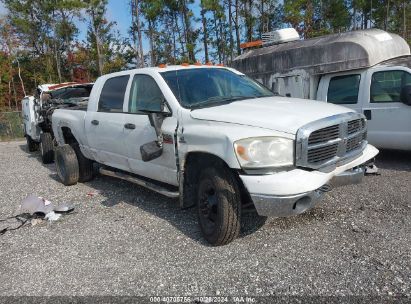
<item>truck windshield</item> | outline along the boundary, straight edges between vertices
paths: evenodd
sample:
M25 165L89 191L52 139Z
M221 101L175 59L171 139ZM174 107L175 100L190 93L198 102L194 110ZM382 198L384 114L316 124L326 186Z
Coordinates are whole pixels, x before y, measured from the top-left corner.
M229 103L235 101L254 98L273 96L274 94L266 88L255 81L243 75L239 75L227 69L217 68L200 68L196 69L191 69L171 71L160 73L182 106L186 108L193 109L214 106Z

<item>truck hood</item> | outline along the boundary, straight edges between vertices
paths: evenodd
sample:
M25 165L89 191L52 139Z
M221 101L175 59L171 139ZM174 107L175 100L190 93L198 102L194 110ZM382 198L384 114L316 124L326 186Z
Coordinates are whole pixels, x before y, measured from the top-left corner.
M354 111L344 107L317 101L283 97L264 97L266 98L250 99L233 102L233 103L200 109L191 110L191 117L195 119L220 122L245 125L264 128L286 133L295 134L299 128L313 121L335 115Z

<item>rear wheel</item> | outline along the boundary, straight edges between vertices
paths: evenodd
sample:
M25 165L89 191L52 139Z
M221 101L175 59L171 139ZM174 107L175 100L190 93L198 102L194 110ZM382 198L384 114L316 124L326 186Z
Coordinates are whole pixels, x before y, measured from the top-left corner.
M47 164L52 163L54 159L54 149L53 140L51 135L52 134L47 132L45 133L41 133L40 138L40 150L43 164Z
M213 245L224 245L229 243L238 236L240 229L241 203L240 193L238 184L233 174L228 168L222 166L220 167L210 167L205 169L201 172L199 181L197 203L200 228L206 240Z
M78 162L79 170L79 177L78 181L81 182L86 182L92 180L94 176L93 167L93 161L92 161L84 156L80 149L79 144L74 144L72 147L74 150L76 154Z
M59 177L63 184L67 186L76 184L79 179L79 166L76 154L72 147L68 144L56 147L55 152L55 156L56 170Z
M26 135L26 139L27 145L29 152L34 152L38 150L38 143L33 140L29 135Z

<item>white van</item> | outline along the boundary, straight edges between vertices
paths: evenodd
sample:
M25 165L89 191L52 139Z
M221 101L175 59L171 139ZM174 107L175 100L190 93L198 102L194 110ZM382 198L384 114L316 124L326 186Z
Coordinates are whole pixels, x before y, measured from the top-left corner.
M376 29L371 29L331 35L305 40L299 40L298 35L294 35L298 40L282 43L285 39L277 41L264 41L261 48L247 50L233 61L233 67L256 79L268 87L274 92L284 96L314 99L342 105L364 114L368 121L368 139L370 143L380 148L404 150L411 150L411 57L410 48L406 41L397 35ZM286 34L290 34L290 29L286 29Z

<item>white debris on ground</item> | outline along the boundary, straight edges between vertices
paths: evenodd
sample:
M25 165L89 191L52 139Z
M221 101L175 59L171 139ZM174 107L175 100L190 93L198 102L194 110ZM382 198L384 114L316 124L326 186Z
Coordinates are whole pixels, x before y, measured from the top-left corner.
M365 170L365 174L368 175L379 175L380 173L378 171L378 167L374 164L370 164L372 165L367 166Z
M33 226L38 225L46 221L53 222L59 220L64 213L68 213L74 210L72 204L67 203L61 204L56 206L50 201L42 197L38 197L34 195L28 195L22 202L20 206L18 214L4 219L0 219L0 235L12 230L16 230L30 223Z
M51 222L56 221L62 216L62 214L58 214L53 211L52 211L48 213L47 213L44 218L49 221Z

